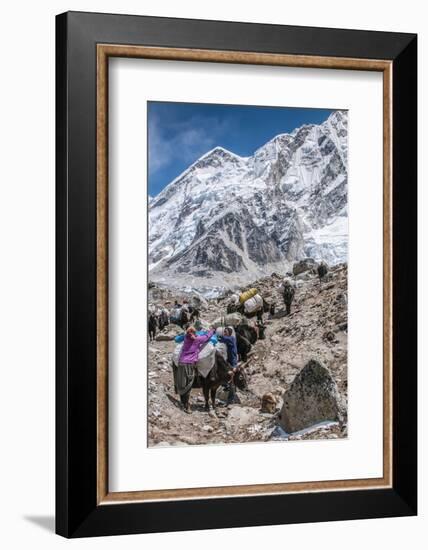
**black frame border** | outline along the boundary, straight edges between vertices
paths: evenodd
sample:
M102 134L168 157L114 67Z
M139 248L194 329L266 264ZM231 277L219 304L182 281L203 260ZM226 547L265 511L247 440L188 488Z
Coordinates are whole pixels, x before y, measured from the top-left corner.
M417 510L417 36L413 34L210 21L76 12L67 12L56 17L56 533L66 537L76 537L342 520L416 515ZM391 61L393 69L393 191L393 471L393 487L389 489L372 489L173 501L97 505L97 413L96 341L96 48L97 43L154 46L385 60Z

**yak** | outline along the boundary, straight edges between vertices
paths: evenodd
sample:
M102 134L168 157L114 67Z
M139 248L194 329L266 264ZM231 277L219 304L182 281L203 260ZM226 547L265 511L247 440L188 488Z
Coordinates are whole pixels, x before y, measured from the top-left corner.
M322 262L318 265L317 269L320 285L322 280L328 272L328 268L326 264L323 262Z
M149 316L148 321L148 325L149 341L151 341L155 339L158 322L156 315L154 313L150 313Z
M259 339L265 339L265 324L258 322L256 326L251 326L247 324L241 324L236 326L235 329L237 343L238 354L242 362L247 362L248 355L251 350L253 344Z
M175 324L179 326L183 329L188 324L189 320L189 315L187 311L183 308L179 308L178 313L178 317L175 313L175 315L171 315L170 319L170 323Z
M231 303L227 305L227 314L238 312L239 313L246 316L248 318L252 318L257 317L258 322L263 322L263 314L268 312L273 316L275 312L275 303L270 303L263 298L263 307L251 313L245 312L245 303L239 304L235 304Z
M246 390L248 386L247 376L243 367L238 367L233 374L228 363L219 352L215 352L215 364L205 379L200 375L195 375L192 387L185 394L180 396L181 401L184 411L189 412L189 399L192 388L202 388L203 393L205 400L205 410L208 411L210 410L209 398L211 397L212 408L216 410L216 394L217 390L220 386L232 383L240 390ZM180 368L173 364L173 368Z
M222 385L233 383L239 390L246 390L248 386L247 377L244 367L237 367L235 371L232 373L229 365L220 353L216 351L216 358L215 365L206 378L202 378L201 384L205 400L205 410L210 411L209 399L210 395L213 409L216 410L216 393L218 388Z

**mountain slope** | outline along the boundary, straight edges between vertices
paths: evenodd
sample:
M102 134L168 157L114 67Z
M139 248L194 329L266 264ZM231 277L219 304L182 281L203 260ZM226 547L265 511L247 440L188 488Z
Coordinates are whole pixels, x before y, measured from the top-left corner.
M151 280L179 286L190 286L203 289L231 286L269 273L274 269L286 270L290 263L307 256L333 264L346 260L347 252L347 112L335 111L322 125L305 125L288 134L280 134L261 147L250 157L241 157L221 147L209 151L174 180L156 197L149 202L149 267Z

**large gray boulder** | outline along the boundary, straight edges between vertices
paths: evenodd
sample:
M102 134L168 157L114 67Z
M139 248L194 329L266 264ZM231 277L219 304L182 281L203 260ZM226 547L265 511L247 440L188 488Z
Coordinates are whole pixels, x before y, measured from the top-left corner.
M279 420L281 425L286 432L290 433L298 431L323 421L336 421L343 422L346 411L337 387L336 383L327 367L312 358L296 376L290 387L284 394L282 407Z
M293 266L293 275L296 276L302 273L315 269L316 265L316 261L311 258L307 258L296 262Z

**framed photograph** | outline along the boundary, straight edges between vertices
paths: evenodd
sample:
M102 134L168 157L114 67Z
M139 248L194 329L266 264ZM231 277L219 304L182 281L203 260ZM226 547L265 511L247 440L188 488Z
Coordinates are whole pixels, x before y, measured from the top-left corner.
M401 516L417 514L416 257L416 101L417 37L409 34L70 12L56 16L57 218L56 522L58 535L74 537Z

